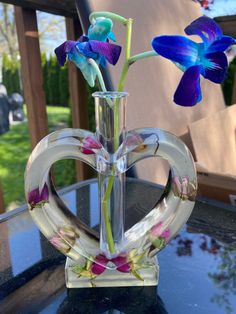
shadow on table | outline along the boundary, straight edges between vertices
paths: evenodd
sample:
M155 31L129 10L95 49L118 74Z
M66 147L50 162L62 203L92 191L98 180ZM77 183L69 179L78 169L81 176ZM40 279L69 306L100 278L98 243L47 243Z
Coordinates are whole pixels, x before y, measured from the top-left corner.
M122 313L129 314L140 313L164 314L168 314L163 303L163 302L157 294L157 287L133 287L131 288L123 287L117 288L76 289L67 289L67 296L58 308L57 313L85 313L100 314L105 313L114 314Z

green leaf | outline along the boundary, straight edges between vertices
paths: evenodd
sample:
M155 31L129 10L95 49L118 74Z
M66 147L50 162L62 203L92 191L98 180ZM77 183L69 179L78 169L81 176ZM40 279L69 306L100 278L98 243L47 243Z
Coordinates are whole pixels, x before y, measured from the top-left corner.
M145 281L144 280L137 271L133 269L131 272L136 278L137 279L141 281Z

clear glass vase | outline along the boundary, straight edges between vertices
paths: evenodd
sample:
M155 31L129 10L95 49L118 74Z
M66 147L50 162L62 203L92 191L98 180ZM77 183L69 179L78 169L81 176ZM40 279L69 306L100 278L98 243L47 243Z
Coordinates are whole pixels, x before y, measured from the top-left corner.
M64 129L48 135L37 145L28 161L25 178L25 189L30 212L38 227L54 246L68 257L66 265L66 283L68 287L140 286L157 284L159 268L155 256L174 237L190 215L194 205L197 186L196 173L192 156L183 142L173 135L163 130L155 128L146 128L127 131L125 118L126 112L127 93L109 92L98 92L93 94L95 98L96 128L95 134L85 130L75 129ZM98 172L99 201L100 209L100 232L97 233L72 214L57 194L49 175L50 168L55 161L67 158L73 158L86 162ZM158 157L167 160L170 166L170 175L163 195L147 215L127 230L124 230L125 192L125 172L138 161L149 157Z

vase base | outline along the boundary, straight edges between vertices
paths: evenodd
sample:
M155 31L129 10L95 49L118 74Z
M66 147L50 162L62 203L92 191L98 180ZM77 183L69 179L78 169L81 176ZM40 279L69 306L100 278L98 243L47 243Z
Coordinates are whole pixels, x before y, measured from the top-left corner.
M123 273L116 270L111 270L107 269L100 275L93 279L86 277L78 276L72 269L76 266L80 265L80 261L74 261L68 257L67 258L65 268L65 272L66 284L67 288L80 288L103 287L117 287L140 286L155 286L158 284L159 272L159 266L158 261L156 257L150 259L150 266L147 268L139 269L138 274L140 275L140 279L138 279L131 273ZM82 260L81 263L82 266Z

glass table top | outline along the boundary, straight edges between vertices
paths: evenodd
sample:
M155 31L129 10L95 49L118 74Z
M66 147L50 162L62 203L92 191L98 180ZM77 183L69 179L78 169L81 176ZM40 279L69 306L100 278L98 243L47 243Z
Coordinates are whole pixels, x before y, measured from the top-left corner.
M65 285L64 270L65 257L51 246L34 224L28 211L23 208L10 214L0 215L0 313L115 313L141 313L200 314L236 313L236 213L228 209L208 203L197 201L193 212L188 222L166 248L159 253L160 275L158 287L110 288L75 289L66 289ZM92 227L98 228L99 218L97 195L98 191L96 180L90 180L67 188L61 192L61 196L71 211ZM126 229L142 218L152 207L161 195L161 190L159 186L135 179L128 179L126 193Z

